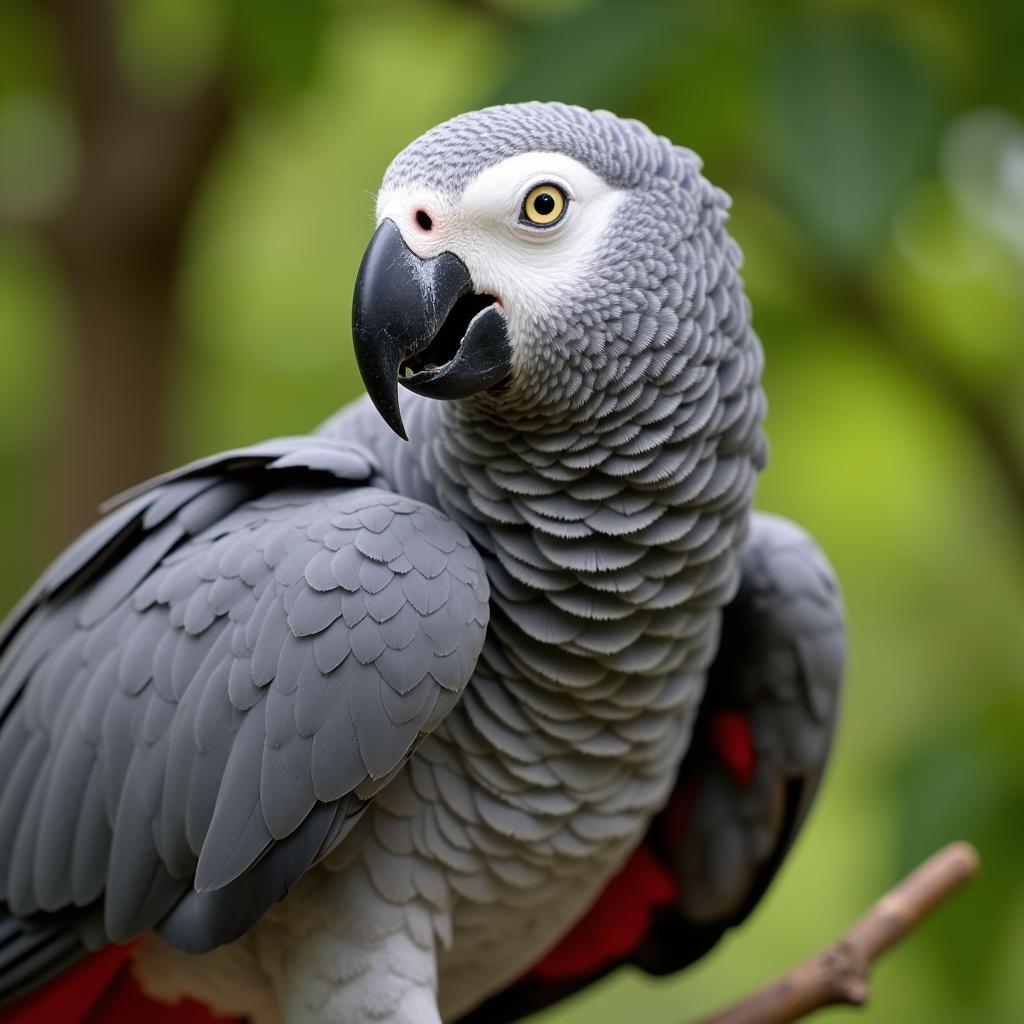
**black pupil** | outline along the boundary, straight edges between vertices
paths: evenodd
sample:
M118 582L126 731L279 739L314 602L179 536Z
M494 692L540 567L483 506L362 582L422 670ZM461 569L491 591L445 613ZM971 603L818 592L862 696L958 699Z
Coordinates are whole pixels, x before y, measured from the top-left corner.
M554 210L556 205L554 196L548 192L543 192L534 199L534 206L535 210L539 215L544 216L550 215Z

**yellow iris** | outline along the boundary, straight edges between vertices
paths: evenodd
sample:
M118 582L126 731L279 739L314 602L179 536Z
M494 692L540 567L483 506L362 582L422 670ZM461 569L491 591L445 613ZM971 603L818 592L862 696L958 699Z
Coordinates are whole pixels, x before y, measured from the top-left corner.
M566 204L566 197L563 191L556 185L546 183L534 187L527 195L523 203L522 213L524 217L529 223L540 226L548 226L553 224L561 218L564 212Z

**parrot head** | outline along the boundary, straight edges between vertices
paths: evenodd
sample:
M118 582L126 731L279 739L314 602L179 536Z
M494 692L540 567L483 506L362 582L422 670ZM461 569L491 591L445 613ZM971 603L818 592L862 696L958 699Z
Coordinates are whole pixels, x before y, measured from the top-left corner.
M700 159L637 122L556 103L535 102L489 108L461 115L428 131L399 154L387 170L377 201L377 227L358 272L353 308L353 334L358 366L371 400L390 427L405 438L398 398L398 385L427 397L483 403L530 417L602 414L607 396L624 395L641 379L682 372L689 355L708 343L726 315L734 318L732 334L746 327L745 310L717 308L711 294L739 264L738 250L723 230L728 198L700 175ZM725 305L734 305L735 293L728 287Z

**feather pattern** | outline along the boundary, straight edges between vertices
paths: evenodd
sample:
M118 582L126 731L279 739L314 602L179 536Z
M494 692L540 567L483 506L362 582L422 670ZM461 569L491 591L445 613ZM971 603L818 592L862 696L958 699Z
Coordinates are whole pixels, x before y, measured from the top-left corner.
M802 529L776 516L756 515L741 557L741 586L735 599L725 608L721 651L711 670L706 698L667 808L654 818L642 843L581 922L529 973L473 1010L459 1024L506 1024L550 1007L627 962L658 975L681 970L709 951L726 931L742 923L763 895L805 820L825 770L838 712L845 655L844 617L836 579L822 552Z
M248 926L318 858L328 830L336 844L360 808L344 798L367 780L385 778L433 725L441 691L446 711L457 701L481 650L487 622L488 585L481 561L463 532L441 513L383 488L367 451L317 438L269 443L198 463L139 492L52 568L3 630L0 684L9 711L0 736L0 763L13 766L0 783L0 902L21 916L103 906L108 939L123 942L155 926L192 953L218 945ZM224 900L199 900L204 910L188 910L200 894L220 892L248 898L246 915L224 914ZM344 602L358 602L369 611L350 628L344 620ZM401 644L402 660L385 660L390 638ZM275 884L262 890L247 877L255 871ZM384 634L383 624L402 616L402 629Z

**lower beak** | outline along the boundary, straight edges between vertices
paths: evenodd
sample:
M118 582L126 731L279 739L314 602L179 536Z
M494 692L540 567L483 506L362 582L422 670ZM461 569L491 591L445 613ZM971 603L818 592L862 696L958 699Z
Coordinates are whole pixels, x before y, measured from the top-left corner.
M499 384L511 372L511 352L506 318L495 297L475 295L473 281L463 261L449 251L429 259L421 259L407 246L395 222L385 218L374 233L358 270L353 307L353 337L358 368L370 398L386 423L402 438L407 438L398 399L398 383L424 396L443 399L463 398Z

